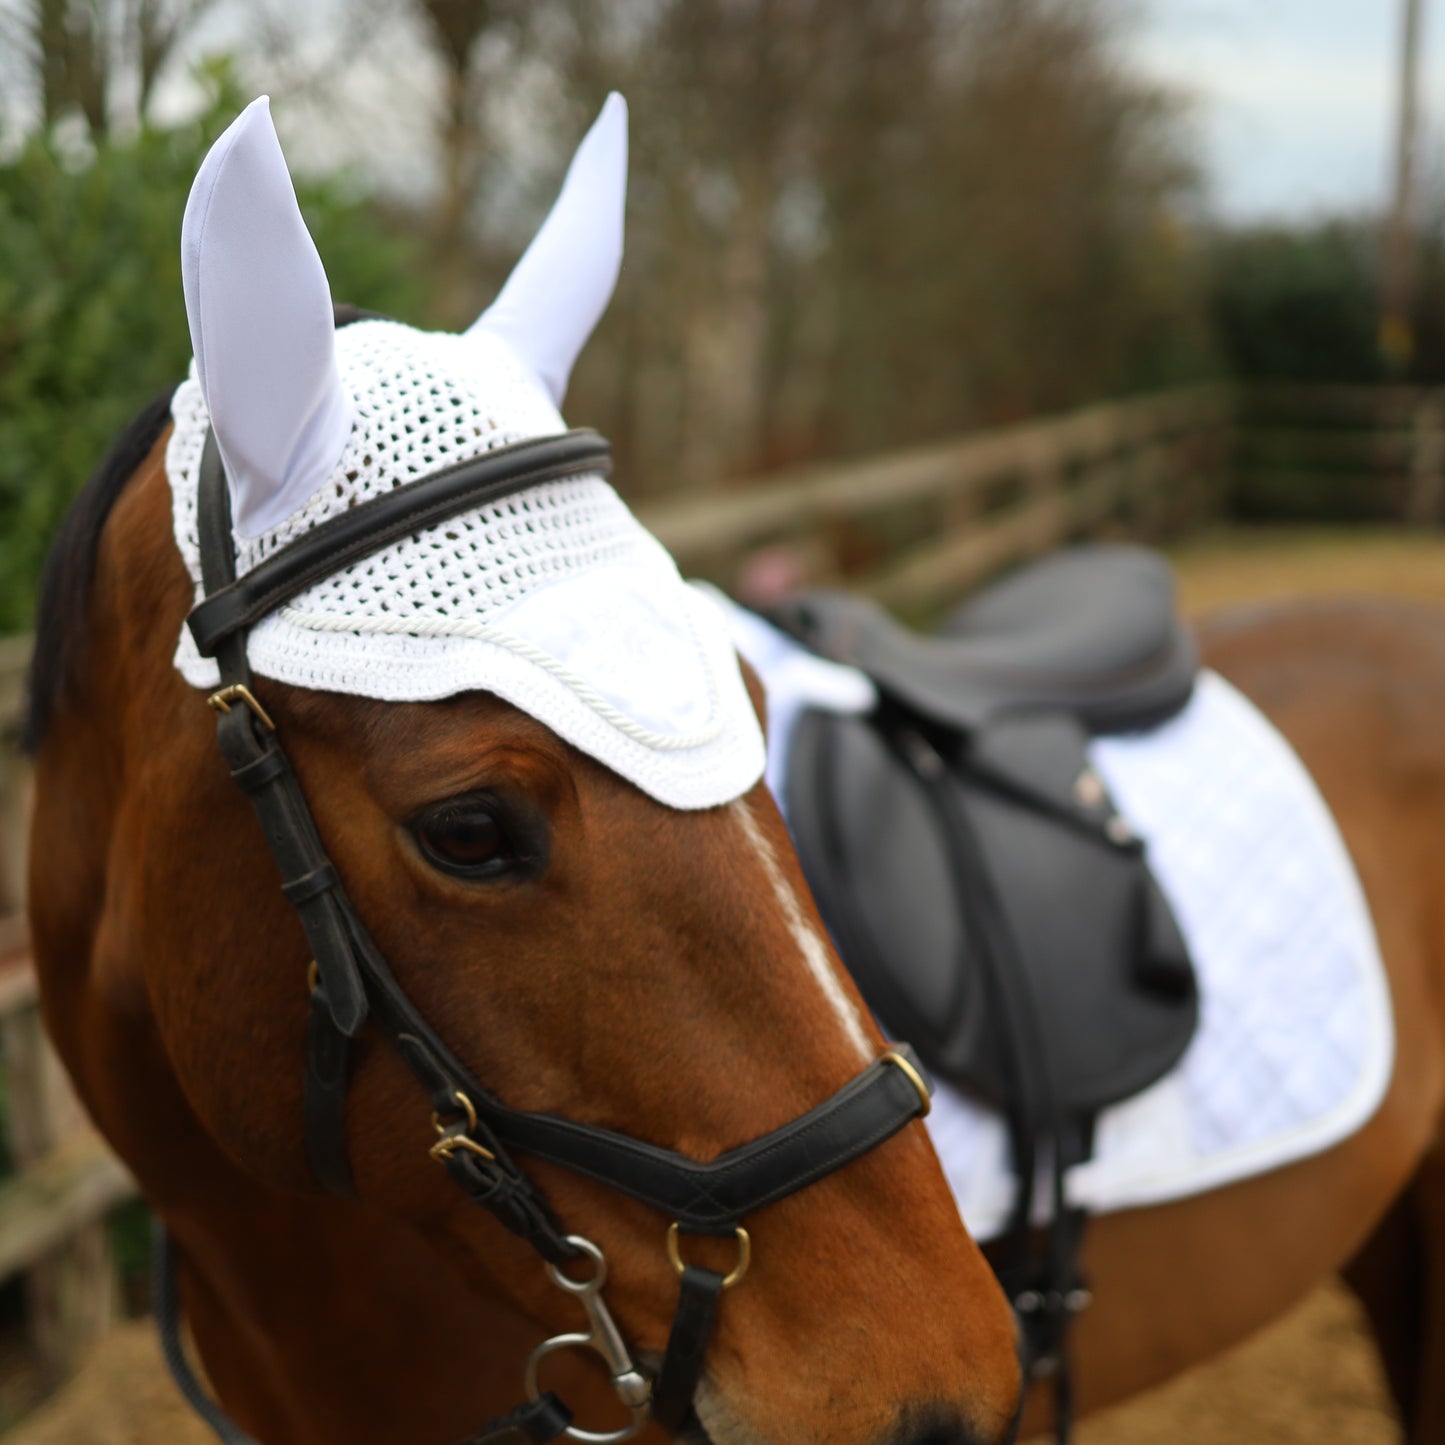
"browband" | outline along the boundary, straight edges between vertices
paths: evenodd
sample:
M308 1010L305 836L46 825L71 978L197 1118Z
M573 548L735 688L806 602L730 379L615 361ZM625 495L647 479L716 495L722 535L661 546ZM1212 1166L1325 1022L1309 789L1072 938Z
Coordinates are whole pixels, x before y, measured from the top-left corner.
M366 556L406 536L529 487L578 474L611 472L611 445L594 430L584 428L502 446L396 488L322 522L223 587L209 593L186 620L201 656L212 657L225 639L248 628L299 593Z

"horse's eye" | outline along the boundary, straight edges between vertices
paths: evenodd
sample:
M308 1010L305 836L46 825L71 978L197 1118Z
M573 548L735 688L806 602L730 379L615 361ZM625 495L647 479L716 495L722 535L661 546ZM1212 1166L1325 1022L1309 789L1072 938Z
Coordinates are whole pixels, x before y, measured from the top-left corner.
M482 800L466 799L448 803L422 814L413 824L413 832L427 860L443 871L470 878L488 877L506 870L517 859L493 804Z

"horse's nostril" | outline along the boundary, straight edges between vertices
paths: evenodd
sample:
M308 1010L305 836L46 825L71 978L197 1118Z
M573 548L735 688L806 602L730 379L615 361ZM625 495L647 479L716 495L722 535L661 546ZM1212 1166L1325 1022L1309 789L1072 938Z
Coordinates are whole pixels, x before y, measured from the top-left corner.
M991 1445L973 1429L952 1416L939 1415L920 1420L908 1417L888 1445Z

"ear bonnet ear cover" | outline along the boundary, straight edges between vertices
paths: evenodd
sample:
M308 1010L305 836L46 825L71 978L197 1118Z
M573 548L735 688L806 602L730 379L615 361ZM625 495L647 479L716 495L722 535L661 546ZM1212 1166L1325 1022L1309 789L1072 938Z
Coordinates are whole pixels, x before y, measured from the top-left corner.
M763 744L722 611L711 597L682 581L673 562L599 474L539 485L403 539L308 589L251 630L247 654L257 675L305 687L393 701L421 701L478 689L499 695L668 806L711 807L742 795L762 776ZM235 527L239 575L287 542L364 500L505 444L566 430L552 398L595 316L534 350L553 370L544 383L512 331L526 307L513 308L503 337L484 319L465 336L422 332L392 321L364 320L333 332L324 276L300 219L264 104L257 101L219 142L197 178L199 224L187 228L187 298L197 356L172 405L174 428L167 451L177 543L201 598L195 499L201 450L214 422L237 500L257 532ZM620 234L617 125L625 158L625 110L610 102L586 143L613 182L582 187L602 209L594 225L568 203L570 244ZM192 686L213 687L219 676L182 627L175 663ZM564 190L593 172L580 152ZM267 369L290 377L288 398L271 388ZM275 304L255 294L258 276L287 301ZM603 266L583 290L596 303L596 275L616 276L616 261ZM278 407L284 423L269 425L256 398ZM325 297L325 347L315 321ZM534 278L522 290L531 296L547 288Z
M196 371L226 467L236 531L246 538L260 534L295 511L333 470L354 420L337 371L331 294L321 261L303 221L270 116L267 97L252 102L209 152L193 184L182 225L182 277Z
M555 205L499 294L473 326L472 333L487 332L506 341L539 377L555 404L561 406L573 364L610 300L622 262L628 149L626 103L614 92L576 152Z

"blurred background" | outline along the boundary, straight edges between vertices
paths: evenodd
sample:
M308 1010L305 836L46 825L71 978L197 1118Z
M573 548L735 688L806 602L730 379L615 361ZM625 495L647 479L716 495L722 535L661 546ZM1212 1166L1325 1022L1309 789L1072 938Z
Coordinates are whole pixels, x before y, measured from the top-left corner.
M624 91L633 112L627 255L618 295L575 374L566 414L614 440L619 487L690 569L759 601L803 580L844 581L918 618L1010 563L1081 536L1128 536L1170 543L1191 611L1270 593L1348 587L1445 599L1445 18L1426 0L492 0L0 0L0 720L15 715L40 564L64 508L134 409L181 378L189 356L177 248L185 196L207 146L249 99L265 90L337 298L425 326L462 328L487 304L551 201L570 153L609 89ZM0 1428L68 1374L117 1312L144 1308L142 1228L135 1213L101 1224L129 1187L111 1160L74 1144L75 1115L43 1053L25 972L23 923L0 917L0 1276ZM1343 1301L1325 1296L1269 1348L1283 1392L1211 1381L1177 1407L1188 1426L1113 1421L1110 1441L1173 1438L1232 1440L1250 1399L1326 1400L1334 1414L1270 1416L1270 1439L1393 1440L1375 1369ZM23 862L24 763L0 757L0 914L19 915ZM90 1440L83 1427L49 1424L30 1440ZM111 1418L130 1372L118 1364L104 1395Z
M570 151L609 87L628 94L634 121L627 258L619 293L574 381L567 413L612 437L630 500L701 491L809 462L883 452L1117 398L1224 380L1434 384L1445 379L1445 165L1418 77L1445 63L1445 26L1421 26L1412 67L1402 63L1405 4L1362 0L688 0L0 0L0 632L27 626L39 560L65 503L131 411L180 375L189 353L178 279L177 234L187 188L207 145L249 97L266 90L337 296L427 326L464 326L490 298L550 201ZM1338 487L1296 497L1286 485L1244 509L1328 518L1381 514L1400 501Z

